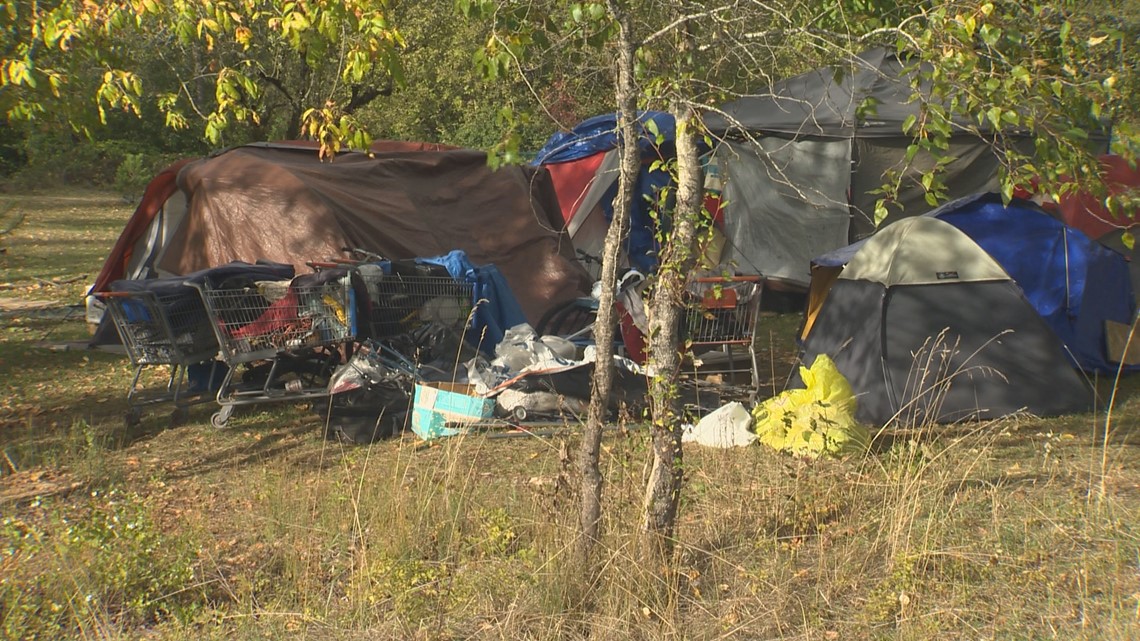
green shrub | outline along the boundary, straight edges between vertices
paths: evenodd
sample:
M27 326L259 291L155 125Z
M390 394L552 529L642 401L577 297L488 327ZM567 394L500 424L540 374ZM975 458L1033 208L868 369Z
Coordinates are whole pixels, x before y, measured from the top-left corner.
M154 167L154 162L149 162L146 156L141 153L126 153L116 170L114 181L114 188L122 194L136 196L141 194L158 169Z
M152 520L146 500L135 494L112 490L107 492L93 491L79 507L35 502L27 520L7 516L0 524L0 572L6 579L0 583L0 637L11 639L44 639L65 637L91 630L105 631L116 626L147 624L188 613L204 596L193 571L196 555L189 537L165 535Z
M111 186L126 196L137 197L155 173L178 158L188 155L161 151L127 140L93 140L77 137L53 135L33 135L27 141L26 163L13 175L12 184L19 188L33 189L66 185L107 188Z

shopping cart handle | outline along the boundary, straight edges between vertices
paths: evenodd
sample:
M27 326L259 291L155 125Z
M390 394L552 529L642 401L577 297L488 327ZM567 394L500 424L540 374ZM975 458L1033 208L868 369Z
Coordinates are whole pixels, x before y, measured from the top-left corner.
M348 261L309 261L305 264L312 269L330 269L355 266L356 263Z
M755 275L740 275L738 276L727 276L705 277L694 278L691 282L704 284L711 283L728 283L751 282L759 282L765 279L763 276Z

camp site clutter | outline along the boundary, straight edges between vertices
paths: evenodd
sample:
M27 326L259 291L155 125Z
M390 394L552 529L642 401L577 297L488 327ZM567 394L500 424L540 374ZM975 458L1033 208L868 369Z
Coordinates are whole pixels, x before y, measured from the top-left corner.
M591 287L617 188L617 116L605 113L550 137L530 166L490 169L484 153L421 143L376 142L369 153L346 152L327 162L307 143L255 144L177 163L154 178L92 287L109 311L95 343L121 340L137 372L128 393L131 423L151 404L170 403L176 422L197 402L217 402L213 424L224 427L237 406L281 401L315 401L333 436L362 443L408 428L426 440L476 428L573 419L587 406L594 360L591 326L598 302ZM708 112L702 161L711 231L700 248L701 267L691 280L683 333L694 385L714 380L732 392L751 373L737 404L694 405L697 422L686 431L685 441L723 447L759 442L802 456L843 455L867 446L871 427L998 418L1021 412L1050 415L1088 410L1097 402L1087 375L1135 370L1140 360L1128 339L1135 324L1140 270L1127 229L1104 209L1103 201L1076 190L1056 202L1027 190L1007 204L995 194L1000 156L976 134L977 123L958 123L944 177L950 202L933 209L914 177L936 161L920 153L908 163L902 124L919 110L906 60L894 52L875 48L845 62L792 78ZM639 121L642 159L629 236L622 241L621 341L612 411L646 402L643 290L657 267L658 221L668 221L670 176L661 163L674 157L675 123L667 113L644 112ZM760 403L755 341L765 292L798 292L806 301L798 339L802 364L784 392ZM1106 154L1103 167L1115 194L1140 186L1140 171ZM903 171L903 189L878 227L873 210L885 173ZM141 372L156 365L170 373L164 390L143 390ZM1011 145L1029 143L1020 132L1001 132ZM724 376L700 378L720 365Z

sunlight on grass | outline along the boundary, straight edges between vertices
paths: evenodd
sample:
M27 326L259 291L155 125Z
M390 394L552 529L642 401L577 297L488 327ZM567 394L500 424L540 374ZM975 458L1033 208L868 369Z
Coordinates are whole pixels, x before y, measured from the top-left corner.
M122 355L50 349L87 336L82 321L9 314L0 337L0 567L0 619L5 638L638 639L1123 639L1140 637L1140 392L1131 378L1122 387L1107 444L1103 414L883 431L865 456L839 461L803 461L755 447L726 451L689 448L675 562L667 569L646 564L637 552L643 484L650 456L646 432L631 424L607 434L603 450L606 510L600 580L584 585L569 553L577 521L572 438L500 438L476 434L424 448L409 436L361 447L324 440L320 411L293 404L242 407L222 431L209 426L212 402L192 408L186 423L171 427L169 406L148 407L134 427L123 422L131 367ZM95 272L129 211L98 195L22 198L29 222L10 243L0 294L70 304L77 291L71 285L34 287L39 282ZM765 378L781 388L797 316L767 316L757 342ZM143 381L162 383L161 367Z

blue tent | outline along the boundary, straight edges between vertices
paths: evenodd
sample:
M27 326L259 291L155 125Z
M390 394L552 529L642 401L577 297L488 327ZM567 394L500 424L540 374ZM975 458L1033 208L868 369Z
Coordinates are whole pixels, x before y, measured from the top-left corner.
M533 166L572 161L616 148L618 143L618 118L616 113L607 113L584 120L568 132L557 132L552 135L536 155ZM640 114L638 120L641 129L639 143L643 155L657 155L659 148L670 147L675 143L675 120L671 114L655 111L645 111ZM659 145L654 130L661 136L662 141Z
M1014 201L1005 207L995 194L952 202L930 213L962 230L997 261L1022 289L1027 299L1067 347L1070 356L1078 367L1089 372L1114 372L1118 365L1108 359L1105 326L1106 320L1130 325L1135 313L1130 273L1125 258L1024 201Z

